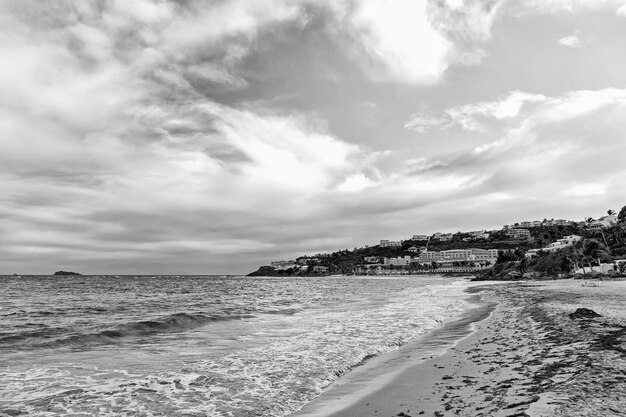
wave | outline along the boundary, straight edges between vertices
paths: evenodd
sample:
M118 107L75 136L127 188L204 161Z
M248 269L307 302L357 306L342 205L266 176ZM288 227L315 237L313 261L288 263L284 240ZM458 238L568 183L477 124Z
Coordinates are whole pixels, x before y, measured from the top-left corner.
M246 319L255 317L254 315L248 314L224 315L212 315L184 313L175 313L157 319L126 323L113 328L91 333L82 333L43 342L40 341L28 344L31 347L48 347L75 346L116 343L119 339L130 337L147 336L163 333L171 333L189 330L214 322ZM0 344L7 343L13 343L41 338L49 339L54 336L58 337L59 330L65 330L67 334L68 329L44 329L33 331L27 331L0 338Z
M74 335L54 342L58 345L75 344L108 343L115 342L115 340L127 337L146 336L162 333L171 333L180 332L197 328L212 322L238 320L255 317L253 315L245 314L222 316L213 315L182 313L177 313L155 320L149 320L130 323L125 324L113 329L109 329L96 333Z

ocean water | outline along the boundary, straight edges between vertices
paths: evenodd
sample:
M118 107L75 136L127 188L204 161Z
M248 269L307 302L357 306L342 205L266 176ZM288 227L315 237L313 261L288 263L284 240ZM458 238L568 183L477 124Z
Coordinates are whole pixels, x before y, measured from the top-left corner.
M0 277L0 414L103 416L285 416L299 409L342 375L369 358L389 351L459 315L470 306L463 299L464 281L455 279L404 277L249 278L245 277Z

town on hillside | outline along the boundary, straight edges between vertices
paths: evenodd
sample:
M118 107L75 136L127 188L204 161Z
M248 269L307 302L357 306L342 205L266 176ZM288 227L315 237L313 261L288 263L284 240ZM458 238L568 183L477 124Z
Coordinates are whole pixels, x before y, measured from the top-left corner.
M280 276L307 276L337 274L358 275L394 275L440 273L459 273L474 274L485 279L510 279L534 277L562 277L588 273L609 275L626 273L626 206L617 214L613 209L597 219L589 217L582 221L559 220L549 219L517 222L494 230L481 230L452 233L414 234L411 238L403 240L381 239L378 245L300 257L293 260L279 260L262 267L249 275Z

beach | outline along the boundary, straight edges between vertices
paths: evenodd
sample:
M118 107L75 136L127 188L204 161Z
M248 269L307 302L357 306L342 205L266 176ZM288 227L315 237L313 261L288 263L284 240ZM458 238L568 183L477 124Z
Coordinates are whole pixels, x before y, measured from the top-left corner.
M373 379L366 384L357 377L331 388L295 415L299 417L412 416L624 416L626 412L626 280L602 281L597 287L583 286L579 280L520 282L473 286L467 291L479 294L482 304L474 310L474 321L456 321L457 326L452 326L448 348L440 352L419 352L419 346L427 345L430 335L401 351L387 365L382 358L368 370L354 370L355 374L368 374ZM569 316L580 308L592 309L600 317Z

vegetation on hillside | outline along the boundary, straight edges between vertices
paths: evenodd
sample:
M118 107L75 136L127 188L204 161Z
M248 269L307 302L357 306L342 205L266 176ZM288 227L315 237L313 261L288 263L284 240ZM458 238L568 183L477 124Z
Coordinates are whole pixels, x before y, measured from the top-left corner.
M264 266L249 275L276 276L310 276L324 274L352 274L360 266L366 264L367 257L390 258L418 255L408 249L412 247L426 248L430 251L438 251L475 248L480 249L499 249L498 261L480 277L483 279L512 279L533 276L555 277L570 275L576 265L590 271L592 266L626 258L626 205L617 216L617 223L608 227L596 230L589 227L595 221L590 217L583 222L566 225L545 225L529 228L531 239L511 239L504 230L489 231L489 237L485 239L474 239L471 234L460 232L453 234L451 241L428 241L406 240L398 247L387 247L375 246L340 250L332 253L301 257L296 259L300 265L307 265L306 272L299 267L285 270L276 270L269 266ZM579 235L583 239L574 245L554 252L539 251L536 257L529 259L524 254L530 249L538 249L569 235ZM424 265L414 262L405 268L409 272L436 271L437 264ZM314 269L317 267L325 267L323 272ZM609 210L607 214L615 214L614 210ZM626 271L626 261L621 267Z
M528 259L521 250L500 254L496 264L482 275L479 279L512 279L526 277L546 277L550 278L571 276L575 267L579 267L585 273L591 273L593 267L597 267L601 264L614 262L617 268L616 274L626 274L626 206L620 210L616 223L599 229L589 227L595 222L593 218L587 218L583 224L563 227L558 226L557 229L543 227L530 229L535 241L535 248L542 248L548 243L566 235L574 234L583 237L580 241L573 245L553 252L545 251L539 251L536 257ZM615 214L614 210L608 210L607 215Z

